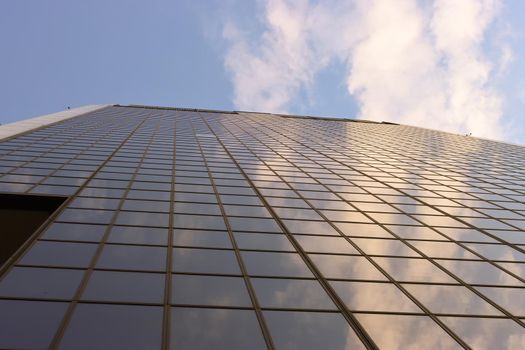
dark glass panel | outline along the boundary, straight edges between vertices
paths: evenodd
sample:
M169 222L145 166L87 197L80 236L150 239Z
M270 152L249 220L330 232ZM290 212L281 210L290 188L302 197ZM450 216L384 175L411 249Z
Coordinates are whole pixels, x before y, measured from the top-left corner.
M52 340L67 309L68 303L50 302L20 301L14 300L0 300L0 310L2 310L0 321L0 348L5 349L46 349L50 347Z
M171 304L199 305L218 306L228 306L251 307L251 302L243 278L236 277L200 276L196 275L173 275L172 279L171 298Z
M170 349L189 349L193 350L206 349L226 350L237 349L267 349L259 326L254 311L248 310L215 309L197 308L183 308L175 307L171 309L171 326Z
M82 296L82 300L109 301L147 303L163 303L164 291L165 274L125 272L99 271L94 271L91 276Z
M59 345L59 349L73 349L77 350L86 349L158 349L161 345L163 307L149 306L94 304L79 304L76 308L69 324Z
M338 313L304 312L282 311L263 311L264 315L274 343L278 349L309 349L313 350L322 349L365 349L365 348L346 320Z

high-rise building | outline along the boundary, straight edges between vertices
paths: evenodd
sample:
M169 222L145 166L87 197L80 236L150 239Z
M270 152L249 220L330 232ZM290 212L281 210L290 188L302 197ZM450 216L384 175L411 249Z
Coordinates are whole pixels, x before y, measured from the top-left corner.
M0 182L2 267L0 271L0 349L413 349L523 349L525 345L525 147L402 125L354 120L253 113L136 106L94 106L0 127Z

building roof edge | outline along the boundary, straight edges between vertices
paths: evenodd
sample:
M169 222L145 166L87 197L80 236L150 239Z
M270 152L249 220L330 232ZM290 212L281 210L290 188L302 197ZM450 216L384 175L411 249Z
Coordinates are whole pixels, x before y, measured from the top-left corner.
M65 120L98 110L113 105L107 104L103 104L99 105L88 105L76 108L66 110L50 114L35 117L11 123L0 125L0 141L3 141L9 138L31 131Z

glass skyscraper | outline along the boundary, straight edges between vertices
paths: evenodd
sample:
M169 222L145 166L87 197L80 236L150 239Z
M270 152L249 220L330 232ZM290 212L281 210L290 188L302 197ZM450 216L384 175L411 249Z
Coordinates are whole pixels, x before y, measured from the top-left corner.
M0 349L292 349L520 349L525 348L525 147L402 125L351 120L241 112L230 112L139 106L107 106L16 132L0 141L1 246L14 245L5 255L0 272ZM17 228L26 224L27 213L45 213L21 241Z

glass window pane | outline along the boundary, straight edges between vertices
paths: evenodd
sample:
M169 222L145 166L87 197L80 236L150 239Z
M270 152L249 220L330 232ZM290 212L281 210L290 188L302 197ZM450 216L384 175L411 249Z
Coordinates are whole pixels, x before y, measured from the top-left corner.
M136 211L155 212L161 212L165 213L169 212L170 204L168 201L134 200L125 200L122 206L122 210Z
M78 197L69 204L69 207L76 208L99 209L106 209L115 210L118 206L121 200L115 199L93 198L85 197Z
M175 195L175 200L178 201L187 202L208 203L217 203L217 199L215 195L216 194L210 194L192 193L176 192Z
M309 234L324 235L328 235L341 236L329 223L322 221L313 221L291 220L282 220L285 225L291 233L296 234Z
M385 276L368 261L365 257L357 256L335 256L314 254L310 254L309 256L325 278L359 279L368 280L386 280Z
M270 232L281 233L282 231L276 221L272 219L260 218L249 218L233 217L229 217L228 220L233 231L240 231L263 232Z
M312 273L299 255L294 253L253 252L243 251L241 254L249 274L253 276L277 276L300 277L313 277Z
M299 199L286 198L272 197L265 198L269 204L270 205L274 207L280 207L278 206L287 207L307 208L309 207L307 203L303 200Z
M43 235L42 238L46 239L75 241L94 242L99 242L102 238L107 227L106 225L93 225L85 224L63 223L53 223L46 231Z
M376 203L356 202L351 203L359 209L366 212L378 212L395 213L399 211L390 205L385 203Z
M403 226L387 225L386 227L401 238L410 239L423 239L440 240L444 241L448 239L444 237L430 228L421 226Z
M443 260L436 260L441 265L454 274L470 284L508 285L523 286L523 283L505 272L486 262L478 261Z
M234 234L237 245L241 249L251 249L266 250L289 251L295 251L292 245L286 236L282 234L273 234L253 233L237 232Z
M484 257L490 260L503 260L521 262L525 262L525 254L524 254L509 246L500 244L493 244L471 243L465 243L465 246L475 251Z
M381 239L373 239L355 238L351 240L363 250L365 254L372 255L379 255L402 256L421 256L408 246L399 240Z
M221 194L220 196L222 204L243 205L262 205L262 203L258 197L252 196L243 196L229 195Z
M23 258L19 262L19 264L28 265L66 267L87 267L89 264L96 250L97 246L96 244L79 243L55 242L37 241L29 250Z
M409 242L417 249L429 257L434 258L466 259L478 259L480 258L465 249L459 245L453 242L437 242L415 241Z
M279 279L259 278L252 278L251 282L256 292L257 298L261 307L276 308L305 309L337 309L318 281L312 280Z
M345 303L348 308L352 311L367 311L390 312L422 312L405 294L392 283L358 282L345 282L331 281L330 283L336 292Z
M312 209L307 209L287 208L275 208L274 210L280 218L285 219L311 220L318 220L320 221L324 219Z
M171 298L171 304L199 305L251 307L252 304L245 285L244 279L239 277L227 277L188 275L173 275L172 279Z
M459 241L487 242L497 242L496 240L485 234L479 231L472 229L445 228L439 228L438 231L444 234L454 240Z
M440 227L465 228L468 226L451 217L446 216L430 215L413 215L414 218L422 222L427 225L431 226Z
M425 306L433 313L442 314L459 314L482 315L503 315L499 311L475 294L463 286L437 285L426 285L408 284L403 286Z
M341 314L337 313L278 311L263 311L264 315L274 343L278 349L309 349L313 350L322 349L365 349L357 336Z
M0 296L5 297L31 298L44 299L71 299L76 291L84 274L84 270L62 269L30 268L22 267L14 267L0 282Z
M329 209L338 210L349 210L351 211L356 209L351 206L351 205L345 202L338 200L320 200L310 199L309 202L311 204L316 208L318 209L322 209L331 210Z
M461 349L462 347L452 338L437 324L429 317L425 316L398 315L377 314L356 314L356 318L364 327L380 349L420 349L424 348L431 349Z
M53 338L67 309L68 303L7 300L0 300L0 310L2 310L2 317L0 317L0 348L5 349L46 349L50 347Z
M173 234L173 246L197 247L218 248L232 248L231 242L227 232L221 231L210 231L196 230L174 229Z
M351 222L364 223L371 223L372 221L364 215L358 212L354 211L335 211L323 210L322 212L328 220L335 221Z
M368 213L373 219L382 224L401 225L414 225L416 226L421 225L419 222L406 215L402 214L380 213Z
M142 226L168 227L169 223L169 214L157 213L133 212L121 211L118 215L115 224L119 225Z
M104 224L108 224L111 220L114 214L114 211L103 210L77 209L65 209L57 219L57 221L68 222L79 222L83 223Z
M483 350L502 349L521 349L525 343L525 329L513 321L508 319L475 318L457 317L440 317L441 320L449 327L471 347L477 349Z
M176 202L174 205L174 212L177 213L193 214L210 215L221 215L220 207L216 204L189 203L183 202Z
M165 274L123 272L101 271L94 271L91 276L82 296L82 300L107 301L129 302L148 303L163 303L164 291Z
M201 273L234 274L240 274L240 269L238 265L236 257L233 251L225 250L199 249L181 248L173 248L173 272Z
M102 253L97 263L98 268L146 271L165 271L166 265L166 248L157 247L141 246L111 245L106 245L103 249Z
M346 236L365 237L373 237L394 238L393 236L380 226L373 224L349 223L337 223L335 224Z
M228 216L237 216L258 217L262 217L271 218L270 214L266 208L261 206L243 206L225 205L224 207L225 211Z
M254 311L250 310L215 309L197 308L185 308L175 307L171 309L171 326L170 349L176 350L192 349L214 349L219 350L242 349L265 349L267 348Z
M59 349L115 349L119 348L156 349L160 348L161 344L163 307L151 306L115 305L107 304L79 304L76 308L69 324L59 345Z
M168 232L167 228L138 227L122 226L113 226L109 236L107 242L112 243L132 244L149 245L166 245L168 238Z
M313 236L302 236L296 235L295 238L304 251L308 252L329 253L354 254L358 254L358 251L343 237L335 237Z
M427 260L423 259L403 258L378 258L373 258L383 269L397 281L416 282L454 283L456 281Z
M476 287L476 289L496 303L504 308L512 314L521 317L525 317L525 289L521 288L505 288L483 287Z
M222 216L212 216L194 215L174 214L174 227L178 228L195 229L218 230L227 230Z

